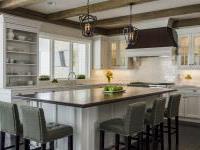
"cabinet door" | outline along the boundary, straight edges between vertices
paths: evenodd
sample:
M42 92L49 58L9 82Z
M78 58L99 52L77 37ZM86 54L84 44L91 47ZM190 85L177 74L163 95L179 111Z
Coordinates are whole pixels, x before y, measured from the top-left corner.
M185 100L185 117L194 118L200 118L200 96L188 96Z
M190 36L186 35L182 35L184 36L180 36L179 39L179 57L180 65L188 65L189 63L189 56L190 42Z
M116 67L120 68L121 67L125 67L126 62L125 58L126 59L125 55L126 47L126 42L123 40L115 40L117 41L112 41L111 44L111 58L112 56L111 63L112 67L113 67L117 68Z
M193 49L192 47L193 51L193 64L196 65L200 65L200 34L197 34L193 36Z

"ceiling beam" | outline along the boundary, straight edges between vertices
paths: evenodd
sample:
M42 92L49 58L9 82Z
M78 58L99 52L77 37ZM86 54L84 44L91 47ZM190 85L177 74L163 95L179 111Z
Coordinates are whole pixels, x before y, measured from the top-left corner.
M176 20L174 23L173 27L176 28L184 27L191 26L195 26L200 25L200 17L196 18L186 19L180 20Z
M3 0L0 4L0 8L3 9L15 9L16 8L25 6L37 3L44 1L46 0Z
M183 15L189 14L196 13L200 12L200 4L194 4L196 5L192 5L186 6L173 8L161 10L149 12L142 13L133 15L133 21L135 21L135 22L147 20L160 18L165 17L170 17L174 16ZM97 21L97 26L102 27L100 26L109 27L110 25L114 26L116 25L121 26L125 25L129 23L129 17L131 16L123 16L119 17L107 19Z
M156 0L108 0L103 2L92 4L88 7L90 7L90 12L93 13L108 10L123 7L129 5L131 3L135 4L139 4L141 3L154 1ZM83 6L81 7L75 8L62 11L54 13L48 15L48 18L52 20L57 20L72 17L82 15L82 14L87 12L87 6Z
M74 28L75 29L79 29L80 31L81 27L80 29L80 24L77 22L76 22L69 20L64 19L60 20L50 20L48 19L46 14L41 13L33 11L23 8L17 8L13 10L0 10L0 12L1 12L17 16L25 18L32 19L40 21L54 24L63 26L68 27ZM97 34L107 35L108 34L108 30L105 30L107 29L97 27L95 30Z

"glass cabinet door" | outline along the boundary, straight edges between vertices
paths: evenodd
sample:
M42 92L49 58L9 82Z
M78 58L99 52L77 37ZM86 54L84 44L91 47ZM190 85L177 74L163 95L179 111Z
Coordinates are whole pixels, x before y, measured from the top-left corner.
M190 50L189 45L189 40L190 40L189 36L183 36L179 38L179 53L180 61L180 65L188 65L189 55L189 48Z
M125 65L125 58L126 42L124 41L117 40L119 41L115 41L111 42L111 58L112 56L111 65L114 67L124 67Z
M193 36L193 57L194 65L200 65L200 35L197 35Z

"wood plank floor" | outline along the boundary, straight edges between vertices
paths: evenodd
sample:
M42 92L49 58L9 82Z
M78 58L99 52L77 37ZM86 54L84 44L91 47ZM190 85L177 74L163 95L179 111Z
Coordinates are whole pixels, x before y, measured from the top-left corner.
M180 141L179 150L200 150L200 125L190 125L181 123L180 128ZM168 150L167 136L165 134L165 150ZM175 139L173 136L172 141L172 146L173 144L172 150L176 150L175 145ZM23 146L21 146L20 150L23 150ZM14 150L13 148L12 150Z

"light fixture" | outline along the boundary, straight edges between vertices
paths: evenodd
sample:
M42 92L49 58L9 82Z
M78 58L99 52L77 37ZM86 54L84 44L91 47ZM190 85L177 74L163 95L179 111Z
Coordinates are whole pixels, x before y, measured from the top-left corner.
M125 37L125 39L127 43L127 48L125 49L132 49L136 43L137 42L139 29L138 29L132 25L132 5L133 5L131 2L130 7L130 21L128 26L123 29L123 33Z
M97 17L92 15L90 15L89 8L89 0L88 0L87 5L87 14L82 14L84 15L79 16L79 19L82 31L82 35L86 37L92 37L94 34L95 25L97 21Z

